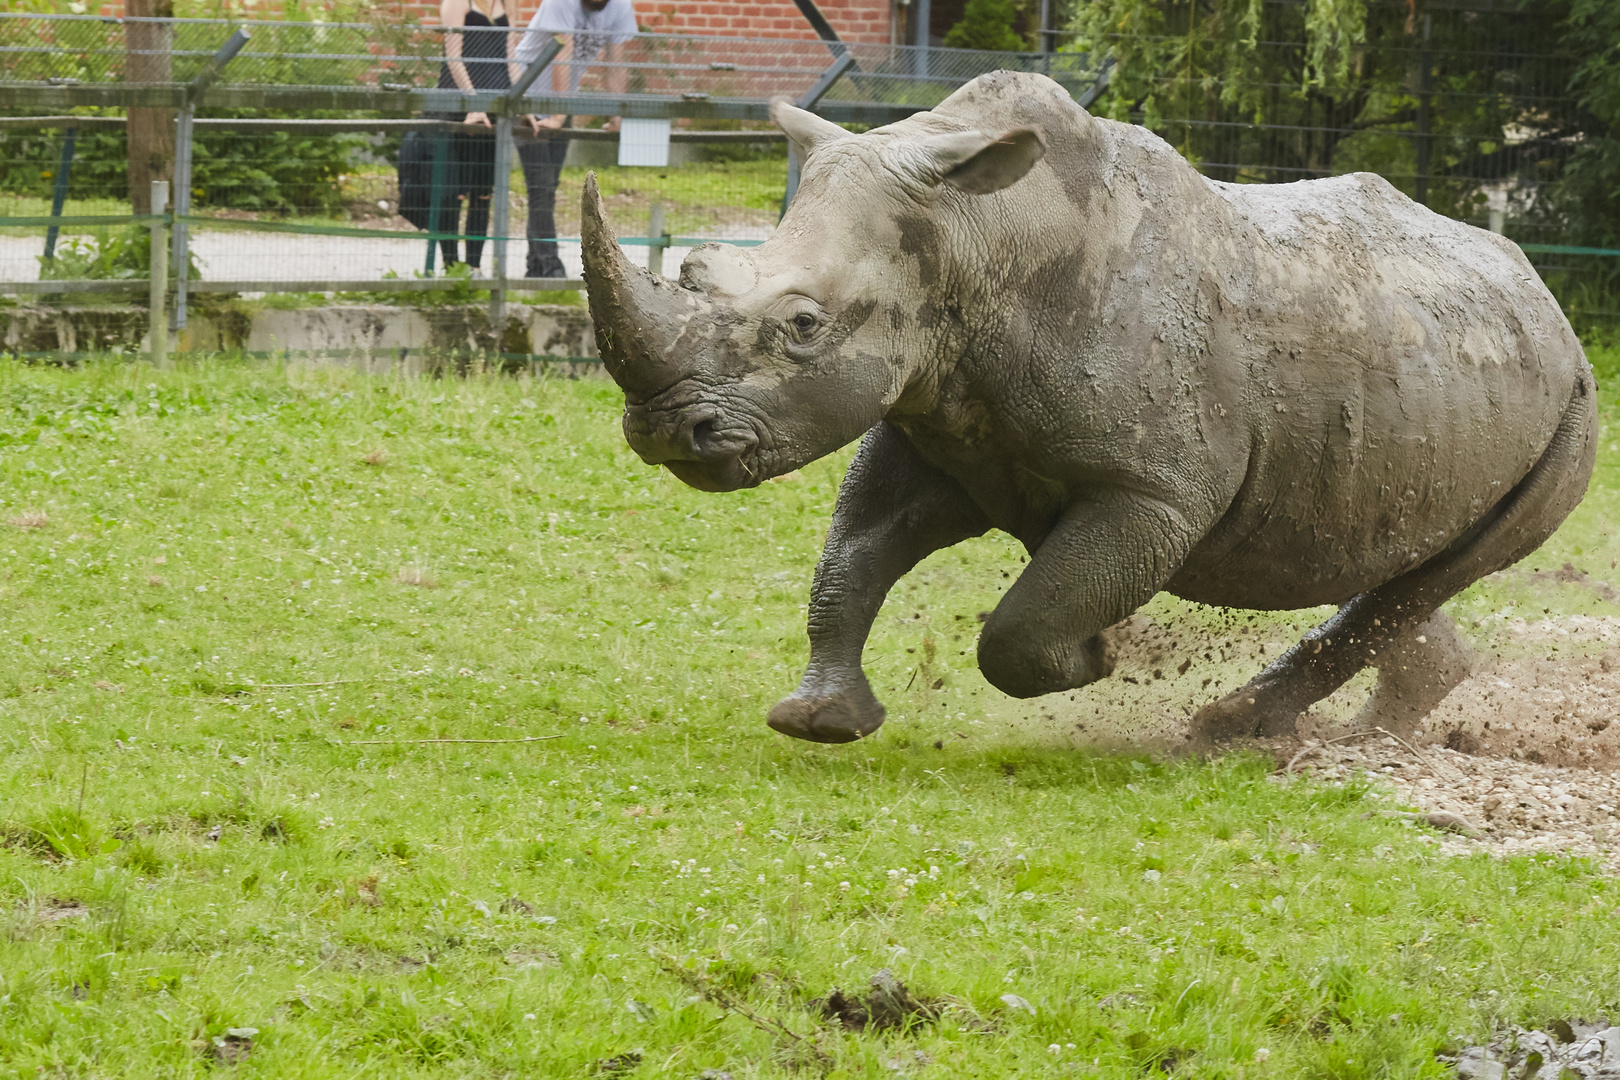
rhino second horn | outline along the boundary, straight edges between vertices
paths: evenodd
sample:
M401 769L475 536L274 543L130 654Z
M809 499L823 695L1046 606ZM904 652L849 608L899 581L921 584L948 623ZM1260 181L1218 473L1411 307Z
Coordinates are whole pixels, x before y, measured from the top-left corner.
M582 198L582 254L590 311L603 364L616 383L629 395L642 401L657 395L693 371L693 342L683 339L703 326L708 302L694 293L662 280L627 259L607 218L594 172L587 175Z

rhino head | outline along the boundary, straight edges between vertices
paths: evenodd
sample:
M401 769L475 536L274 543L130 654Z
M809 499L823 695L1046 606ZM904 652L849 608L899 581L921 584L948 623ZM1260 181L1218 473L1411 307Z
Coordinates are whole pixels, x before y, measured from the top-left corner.
M794 143L804 164L797 197L773 237L754 249L709 243L693 248L673 283L628 262L609 224L594 174L585 183L582 212L582 251L591 313L604 366L625 393L624 433L631 447L649 464L663 465L685 483L707 491L736 490L791 471L854 440L886 415L936 361L942 330L925 312L937 304L950 229L942 216L975 212L974 200L1019 180L1045 154L1045 141L1033 127L986 134L946 116L927 114L859 136L780 100L772 104L772 117Z

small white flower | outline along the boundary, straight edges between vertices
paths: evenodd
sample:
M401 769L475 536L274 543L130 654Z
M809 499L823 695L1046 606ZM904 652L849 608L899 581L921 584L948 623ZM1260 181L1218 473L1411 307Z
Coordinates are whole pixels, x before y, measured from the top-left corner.
M735 924L729 923L722 928L727 932L734 933L738 931L739 927Z
M537 1020L536 1014L532 1013L526 1013L523 1017L523 1021L533 1021Z
M892 880L897 880L900 876L901 871L893 869L887 870L887 876Z
M696 913L701 915L706 913L706 908L700 906L695 908Z
M905 879L905 887L910 888L914 887L917 883L917 879L913 877L909 877Z
M318 824L318 828L323 829L327 829L335 826L335 821L332 817L328 816L322 818Z
M1061 1054L1063 1047L1059 1044L1054 1043L1049 1045L1048 1048L1049 1053L1056 1054Z
M1269 1059L1270 1053L1268 1048L1261 1048L1256 1051L1254 1059L1257 1064L1263 1064Z
M574 865L574 858L566 858L562 861L564 865Z
M762 874L758 874L756 880L756 884L766 884L766 877Z

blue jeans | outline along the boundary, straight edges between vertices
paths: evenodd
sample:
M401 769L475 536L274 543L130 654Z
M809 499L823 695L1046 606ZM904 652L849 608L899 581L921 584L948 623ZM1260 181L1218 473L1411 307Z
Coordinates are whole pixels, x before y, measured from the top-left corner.
M568 146L568 139L559 133L553 138L518 141L517 146L528 194L526 277L566 277L556 241L555 200L561 170Z

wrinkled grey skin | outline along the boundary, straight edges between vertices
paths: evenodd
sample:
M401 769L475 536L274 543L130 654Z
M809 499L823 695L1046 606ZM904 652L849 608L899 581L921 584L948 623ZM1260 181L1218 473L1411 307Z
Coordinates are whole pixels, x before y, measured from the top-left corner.
M591 180L584 199L585 271L602 357L626 394L626 439L645 460L704 490L734 490L789 471L865 435L843 485L812 591L809 667L798 689L769 714L774 729L810 741L847 742L875 731L884 715L860 667L865 638L888 589L926 554L997 527L1024 543L1030 563L984 624L977 659L989 682L1019 698L1085 686L1112 669L1106 629L1162 590L1205 604L1272 610L1336 603L1341 610L1248 684L1195 716L1193 743L1291 731L1299 713L1370 664L1382 672L1372 706L1409 728L1466 672L1457 637L1437 608L1466 585L1531 553L1583 497L1595 453L1594 379L1567 321L1517 248L1499 237L1433 214L1367 173L1270 187L1210 182L1148 131L1091 117L1043 76L1000 72L979 78L932 111L856 137L783 103L773 113L805 156L802 187L776 235L752 251L710 244L693 250L673 284L625 262Z

